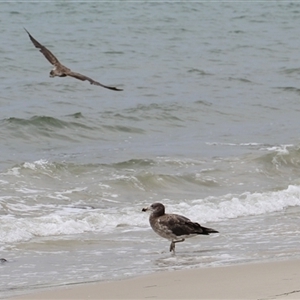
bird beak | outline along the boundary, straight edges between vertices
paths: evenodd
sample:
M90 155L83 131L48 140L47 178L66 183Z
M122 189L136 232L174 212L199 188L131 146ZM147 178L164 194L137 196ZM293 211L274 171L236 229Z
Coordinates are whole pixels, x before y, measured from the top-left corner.
M149 207L146 207L142 209L142 212L145 212L149 210Z

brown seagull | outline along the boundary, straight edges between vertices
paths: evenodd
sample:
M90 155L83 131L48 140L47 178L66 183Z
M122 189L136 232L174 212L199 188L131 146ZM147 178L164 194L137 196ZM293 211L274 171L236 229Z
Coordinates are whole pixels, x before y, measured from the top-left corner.
M199 234L205 235L209 235L211 233L219 233L215 229L209 228L204 227L197 223L192 222L191 220L183 216L176 214L165 214L165 208L163 204L159 203L153 203L150 207L144 208L143 207L142 211L146 211L150 210L151 212L149 219L150 224L152 228L158 235L171 241L170 252L173 251L175 254L175 243L182 242L187 238L195 236Z
M30 39L36 48L40 49L40 51L45 57L54 67L50 72L50 77L56 77L54 76L63 77L69 76L83 81L88 80L92 85L96 85L101 86L105 88L117 91L121 91L123 90L115 87L113 87L104 85L86 76L79 73L74 72L60 63L58 59L54 56L52 52L48 50L45 46L41 45L38 41L34 39L28 31L24 28L24 29L28 34Z

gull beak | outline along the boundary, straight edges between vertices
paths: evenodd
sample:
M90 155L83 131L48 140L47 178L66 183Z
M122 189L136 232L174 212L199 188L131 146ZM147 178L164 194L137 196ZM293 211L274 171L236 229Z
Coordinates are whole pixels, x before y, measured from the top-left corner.
M142 212L145 212L149 210L149 207L146 207L142 209Z

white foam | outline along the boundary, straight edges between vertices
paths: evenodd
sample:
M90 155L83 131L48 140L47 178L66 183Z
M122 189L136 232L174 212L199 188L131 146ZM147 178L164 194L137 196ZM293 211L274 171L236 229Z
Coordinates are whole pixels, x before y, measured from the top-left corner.
M38 160L33 162L34 163L26 162L22 165L24 166L22 167L30 169L33 170L37 170L35 169L40 168L45 169L49 164L50 163L46 160L42 159Z
M0 218L0 242L12 242L28 240L36 236L47 237L45 236L78 234L86 232L99 232L108 233L116 230L127 231L138 229L150 228L148 222L148 215L140 211L145 203L125 206L120 207L115 205L113 209L84 209L72 206L64 206L54 205L47 207L40 207L38 217L33 211L37 209L38 205L30 207L30 214L28 206L19 203L9 208L17 212L27 211L26 216L18 217L15 215L5 215ZM287 189L275 192L255 193L245 193L238 195L229 194L219 197L211 197L174 203L172 199L163 199L160 201L166 205L166 212L182 214L193 220L201 223L212 222L217 222L223 220L254 215L258 215L281 211L292 206L300 206L300 186L290 185Z
M22 187L23 188L16 188L16 191L20 192L24 194L36 194L41 192L43 192L35 189L31 189Z
M20 167L14 167L10 169L8 169L6 173L2 173L2 175L13 176L17 177L21 177L20 171Z
M146 226L148 220L145 214L141 214L141 208L137 211L123 211L110 213L110 211L97 209L93 210L87 210L70 207L64 207L47 215L39 217L28 217L20 218L10 215L1 217L0 222L0 242L10 242L25 241L37 236L43 237L48 236L60 235L79 234L85 232L92 232L97 231L106 232L110 232L116 229L119 224L125 224L131 226ZM28 208L18 205L18 210L25 210Z
M300 206L300 187L298 186L290 185L286 190L276 191L277 192L254 193L244 193L240 195L235 195L229 194L219 198L214 198L210 197L203 200L193 200L194 205L186 211L195 218L199 217L204 222L215 222L226 219L245 216L258 215L281 211L288 207L296 206Z
M243 146L250 147L248 146L252 147L255 147L263 145L263 144L255 142L243 143L234 143L218 142L206 142L205 144L209 146L234 146L234 147L238 146L238 147L242 146L245 147Z
M279 154L284 155L288 155L289 153L289 152L288 148L292 148L295 146L292 144L288 144L286 145L275 146L263 148L259 149L262 150L266 150L272 152L277 152Z

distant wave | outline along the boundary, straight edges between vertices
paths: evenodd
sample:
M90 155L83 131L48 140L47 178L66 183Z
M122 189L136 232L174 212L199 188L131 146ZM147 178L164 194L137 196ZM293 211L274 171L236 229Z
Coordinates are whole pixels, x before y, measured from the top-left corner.
M102 135L95 135L95 132L124 132L141 134L145 133L145 130L138 127L131 126L124 124L103 124L99 121L96 125L94 121L85 119L83 115L79 112L65 117L65 119L57 118L49 116L34 116L29 119L12 117L0 121L8 130L12 130L15 137L18 133L18 138L22 138L26 139L30 135L34 137L38 135L42 137L63 139L70 140L75 140L78 138L101 139ZM119 114L114 118L120 119Z
M28 119L18 118L13 117L6 119L3 120L3 123L26 126L34 126L40 128L58 128L73 127L77 127L81 128L90 129L92 130L94 128L85 125L81 123L72 121L70 122L64 121L57 118L52 117L48 116L34 116ZM77 117L77 119L80 115L82 117L83 116L77 113L78 114L72 115Z
M300 88L296 87L288 86L284 87L277 87L277 89L288 92L294 92L298 94L300 94Z

